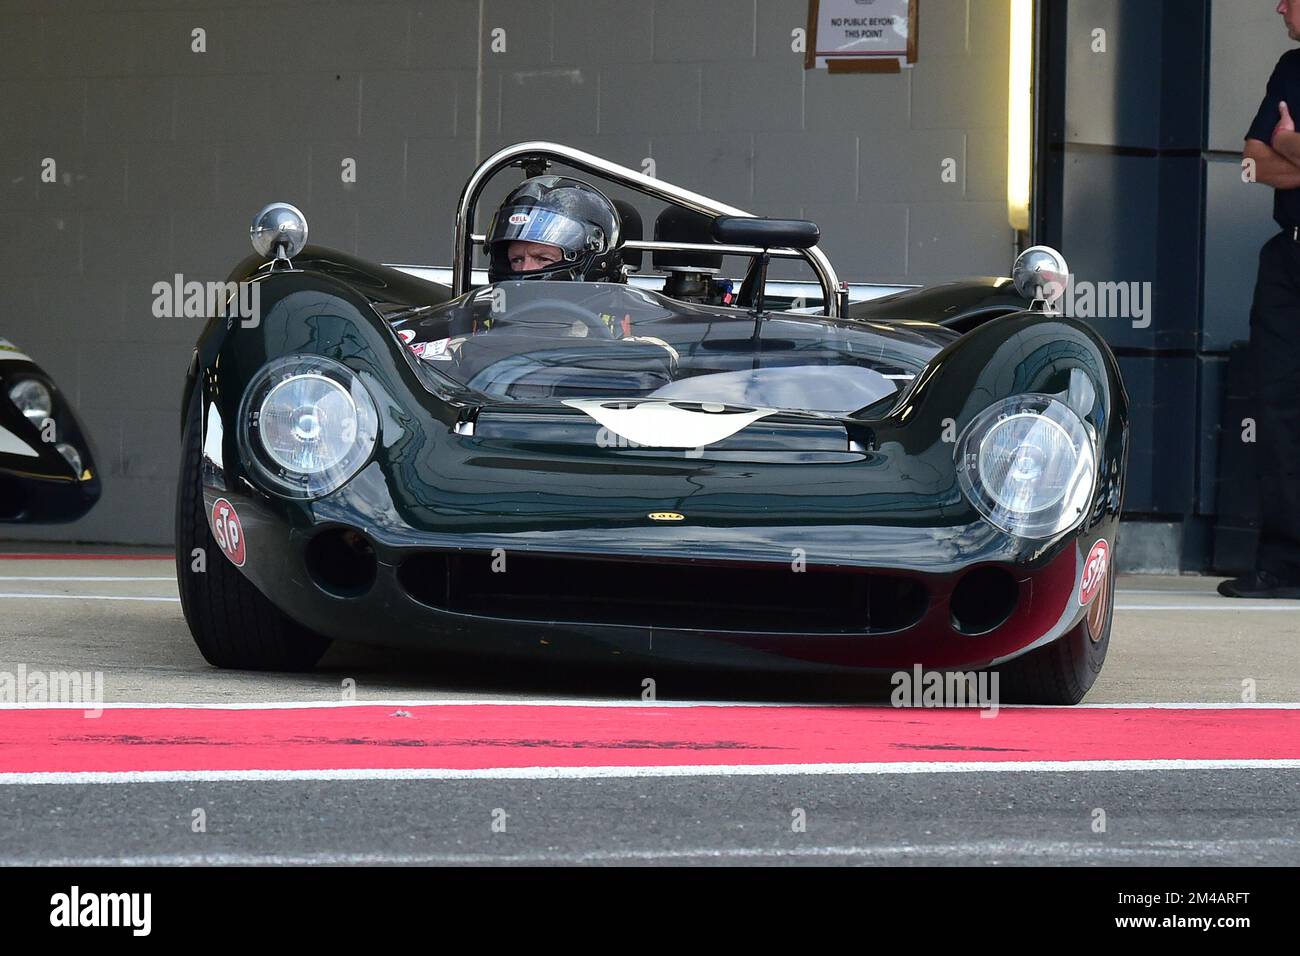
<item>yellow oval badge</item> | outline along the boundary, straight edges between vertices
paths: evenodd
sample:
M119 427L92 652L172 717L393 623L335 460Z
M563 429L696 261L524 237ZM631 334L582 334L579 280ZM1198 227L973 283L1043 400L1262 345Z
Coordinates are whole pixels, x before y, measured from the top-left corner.
M685 517L684 515L676 512L655 512L648 515L651 520L658 521L682 521Z

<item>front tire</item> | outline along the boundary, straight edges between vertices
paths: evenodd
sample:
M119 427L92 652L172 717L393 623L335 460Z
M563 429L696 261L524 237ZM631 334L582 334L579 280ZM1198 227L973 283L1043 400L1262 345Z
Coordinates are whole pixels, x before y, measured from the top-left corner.
M1018 704L1072 705L1079 703L1095 683L1107 655L1114 610L1114 564L1108 570L1103 593L1098 594L1083 621L1067 634L1050 644L1014 660L1000 668L1000 696L1004 702Z
M218 546L209 528L202 488L202 441L201 388L195 388L190 398L183 438L176 516L176 568L183 613L197 647L210 664L222 668L267 671L310 671L329 647L330 640L305 629L280 611L232 565ZM195 570L198 552L203 553L202 570Z

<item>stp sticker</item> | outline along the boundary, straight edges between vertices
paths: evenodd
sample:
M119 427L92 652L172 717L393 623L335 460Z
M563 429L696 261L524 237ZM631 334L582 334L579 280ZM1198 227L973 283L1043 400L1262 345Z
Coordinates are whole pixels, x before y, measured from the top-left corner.
M514 213L509 218L509 223L517 225L526 224L529 220L529 215L522 213Z
M1109 547L1105 539L1101 539L1096 542L1091 550L1085 563L1079 589L1078 601L1081 606L1085 606L1089 604L1101 588L1106 578L1109 561Z
M210 521L213 534L221 550L236 567L244 566L246 558L245 541L241 522L233 505L226 498L219 498L213 504Z

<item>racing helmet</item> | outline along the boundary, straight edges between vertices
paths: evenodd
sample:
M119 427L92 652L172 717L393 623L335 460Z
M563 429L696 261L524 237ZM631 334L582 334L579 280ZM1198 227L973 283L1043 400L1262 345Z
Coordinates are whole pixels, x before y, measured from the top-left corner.
M598 189L580 180L558 176L539 176L525 180L506 197L490 223L485 242L490 258L488 277L490 282L521 279L556 279L578 281L624 281L622 254L622 229L620 216L612 202ZM535 270L520 272L514 270L509 261L509 244L521 241L556 245L562 252L562 258L556 264Z

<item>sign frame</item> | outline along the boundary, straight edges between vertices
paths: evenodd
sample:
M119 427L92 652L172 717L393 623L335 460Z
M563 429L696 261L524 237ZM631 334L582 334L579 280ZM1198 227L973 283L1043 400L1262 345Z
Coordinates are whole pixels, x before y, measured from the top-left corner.
M909 66L914 65L918 58L919 0L908 0L908 39L906 51L893 53L865 53L833 55L817 52L817 35L821 9L821 0L809 0L804 69L816 69L818 59L824 59L829 73L900 73L904 62ZM836 0L826 0L830 3Z

